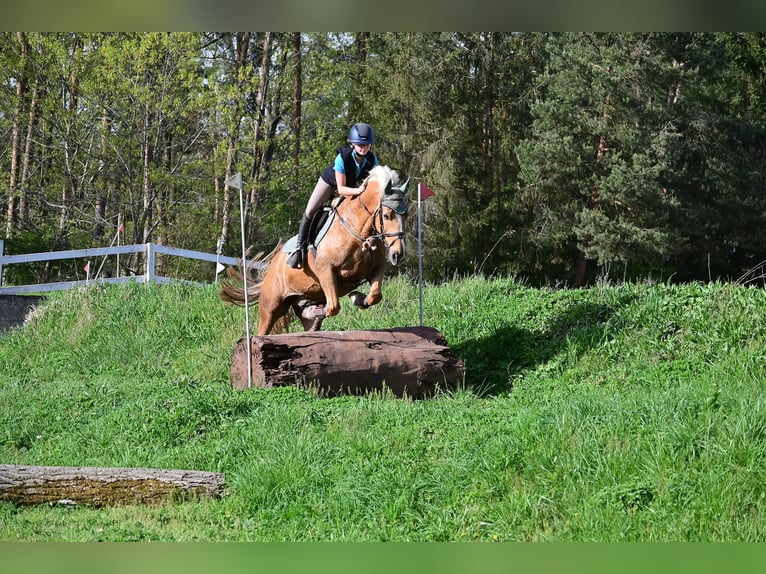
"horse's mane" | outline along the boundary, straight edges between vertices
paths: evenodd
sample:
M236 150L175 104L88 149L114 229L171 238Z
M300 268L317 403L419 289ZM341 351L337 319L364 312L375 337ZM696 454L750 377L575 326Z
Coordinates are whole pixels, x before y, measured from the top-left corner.
M364 182L365 183L373 179L377 180L381 188L382 189L386 189L389 181L395 186L399 183L399 176L396 171L385 165L378 165L373 167Z

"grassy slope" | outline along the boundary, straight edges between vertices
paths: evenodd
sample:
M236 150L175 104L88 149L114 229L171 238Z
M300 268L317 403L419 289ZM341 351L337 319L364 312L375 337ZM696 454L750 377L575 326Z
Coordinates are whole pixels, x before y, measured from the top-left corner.
M242 333L243 310L220 305L214 288L124 286L55 295L26 326L0 337L0 463L191 468L225 472L230 494L221 500L190 502L156 508L23 508L0 502L0 540L763 540L766 536L766 406L763 395L766 354L766 292L722 285L622 285L570 291L536 290L509 279L466 278L424 290L424 323L440 330L467 368L465 388L419 403L379 397L322 399L295 389L235 392L227 386L231 350ZM418 288L397 278L385 284L383 304L363 312L346 306L339 317L326 321L327 329L366 329L418 324Z

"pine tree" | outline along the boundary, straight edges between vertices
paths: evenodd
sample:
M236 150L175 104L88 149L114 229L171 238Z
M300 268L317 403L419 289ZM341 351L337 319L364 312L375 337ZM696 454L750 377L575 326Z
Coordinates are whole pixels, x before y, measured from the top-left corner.
M520 199L531 215L532 242L551 269L570 269L569 277L575 286L584 284L595 271L589 262L608 268L611 263L646 265L666 253L671 247L668 215L674 199L663 185L661 176L668 166L668 150L675 137L674 129L668 121L667 80L673 66L654 45L649 34L551 34L546 47L549 62L540 96L532 105L533 135L520 144L518 151L523 185Z

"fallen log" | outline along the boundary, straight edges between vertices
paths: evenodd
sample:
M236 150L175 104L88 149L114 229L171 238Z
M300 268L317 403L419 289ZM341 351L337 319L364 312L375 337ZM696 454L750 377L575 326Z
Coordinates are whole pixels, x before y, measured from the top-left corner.
M98 507L139 504L155 504L189 498L202 497L219 497L224 491L225 476L219 473L189 470L173 470L138 468L116 468L0 465L0 500L12 502L21 505L47 504L73 506L79 504Z
M303 332L251 337L251 362L252 370L250 383L253 388L269 388L287 386L317 389L322 396L354 395L390 391L397 397L424 398L431 396L439 388L453 388L464 381L464 364L452 354L444 337L434 327L414 327L361 331L327 331ZM246 338L241 338L232 353L231 384L234 389L248 389Z

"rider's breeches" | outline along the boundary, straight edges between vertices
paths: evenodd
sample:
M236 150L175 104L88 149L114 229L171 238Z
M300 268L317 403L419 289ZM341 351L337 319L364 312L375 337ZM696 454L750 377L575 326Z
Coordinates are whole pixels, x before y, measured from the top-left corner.
M310 219L326 202L330 200L336 188L327 183L320 177L317 182L313 191L308 201L305 214Z

